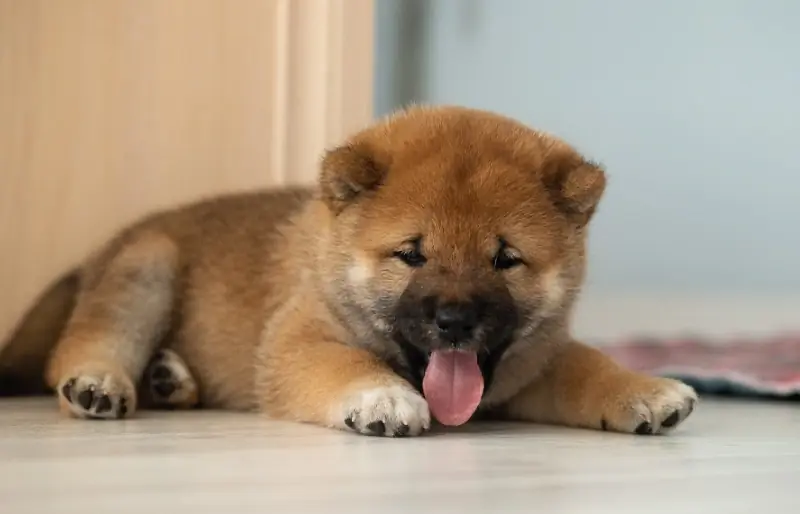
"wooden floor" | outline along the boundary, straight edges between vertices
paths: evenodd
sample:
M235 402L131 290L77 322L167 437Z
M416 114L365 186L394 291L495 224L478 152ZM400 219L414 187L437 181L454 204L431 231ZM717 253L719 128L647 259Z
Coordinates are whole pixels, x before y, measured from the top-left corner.
M633 436L525 425L474 425L413 439L383 439L362 437L303 425L273 422L254 415L211 412L149 413L130 420L89 422L58 419L49 400L0 401L0 510L3 514L134 513L287 513L291 512L402 513L498 513L502 512L679 514L696 513L754 514L764 509L771 514L800 512L800 405L704 401L687 424L669 437Z

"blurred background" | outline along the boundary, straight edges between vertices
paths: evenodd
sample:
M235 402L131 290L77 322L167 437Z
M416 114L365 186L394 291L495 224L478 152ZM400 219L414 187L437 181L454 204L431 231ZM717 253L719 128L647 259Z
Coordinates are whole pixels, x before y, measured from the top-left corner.
M660 2L568 0L244 0L102 1L0 0L0 244L5 264L0 269L0 334L4 334L42 287L124 223L156 208L224 191L313 180L319 151L372 119L412 102L460 104L495 110L565 138L607 167L611 181L592 233L589 284L577 318L580 335L609 340L631 333L771 333L800 325L800 242L793 225L800 217L800 177L794 152L800 132L799 4L788 0L766 2L713 0Z
M800 129L800 33L796 29L800 4L786 0L765 2L713 0L660 2L569 0L555 2L516 0L377 0L376 12L375 110L378 115L410 102L457 103L499 111L566 138L590 157L605 164L611 179L592 232L589 284L578 323L584 335L616 337L623 331L729 333L778 331L800 326L800 240L793 225L800 220L800 174L795 156Z
M215 194L284 184L313 182L321 150L372 120L374 8L372 0L0 0L0 251L4 257L0 272L0 342L45 285L88 254L121 227L148 212Z

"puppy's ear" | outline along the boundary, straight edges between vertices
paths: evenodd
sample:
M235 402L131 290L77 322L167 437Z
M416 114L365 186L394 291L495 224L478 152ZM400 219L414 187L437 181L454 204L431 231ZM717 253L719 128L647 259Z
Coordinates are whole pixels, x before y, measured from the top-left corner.
M552 156L545 169L544 182L555 204L559 208L578 224L583 225L589 222L596 209L605 189L606 183L606 175L603 169L598 164L590 162L571 152Z
M352 143L340 146L326 152L322 161L319 183L323 200L334 213L338 214L363 194L377 188L382 182L386 172L387 165L379 163L375 154L367 143Z

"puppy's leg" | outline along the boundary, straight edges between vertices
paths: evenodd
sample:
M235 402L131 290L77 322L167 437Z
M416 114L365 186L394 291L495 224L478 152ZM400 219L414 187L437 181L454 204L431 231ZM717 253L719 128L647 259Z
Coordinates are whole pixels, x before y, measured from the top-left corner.
M667 432L683 422L691 413L697 401L697 395L692 388L676 380L647 376L624 369L599 351L576 342L571 342L561 349L559 354L550 362L544 375L524 389L507 404L507 413L512 419L523 420L640 434L654 434Z
M137 402L135 387L156 346L168 327L173 306L174 284L178 266L178 250L171 240L161 234L143 233L114 246L87 268L73 313L51 358L46 375L48 384L56 389L62 410L79 418L121 418L135 410Z
M141 403L148 407L174 409L190 409L196 407L199 402L199 387L186 364L178 354L168 348L157 351L145 370L141 387Z
M260 356L257 391L262 410L274 416L357 432L365 435L392 436L418 435L430 427L430 415L426 401L409 383L397 375L372 353L337 342L335 337L315 329L314 320L299 318L296 325L271 332Z

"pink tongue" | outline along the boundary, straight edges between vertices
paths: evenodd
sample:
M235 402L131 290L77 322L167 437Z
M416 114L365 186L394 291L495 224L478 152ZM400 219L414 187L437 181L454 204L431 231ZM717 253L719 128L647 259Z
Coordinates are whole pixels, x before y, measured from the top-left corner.
M434 416L441 424L453 426L460 425L468 421L478 407L482 396L484 384L482 374L478 365L476 352L441 350L433 352L423 379L423 393Z

